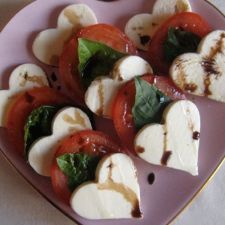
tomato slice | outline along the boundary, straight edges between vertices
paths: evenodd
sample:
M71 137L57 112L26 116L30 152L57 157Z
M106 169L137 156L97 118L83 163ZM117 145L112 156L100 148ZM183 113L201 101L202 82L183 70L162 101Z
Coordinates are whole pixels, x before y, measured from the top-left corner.
M176 28L180 28L185 31L191 32L202 38L206 35L212 30L208 23L199 15L195 13L189 12L183 12L175 15L171 17L167 20L161 25L153 36L151 42L150 41L149 51L150 63L157 74L160 72L166 74L168 74L170 63L166 62L164 55L163 45L167 37L168 31L170 27Z
M98 24L90 26L89 26L80 30L77 34L78 39L79 38L85 38L90 40L99 42L103 43L116 50L124 53L133 54L133 55L138 53L137 52L136 48L131 40L120 30L116 27L111 25L105 24Z
M85 91L83 85L82 87L81 81L78 70L78 64L79 64L77 48L78 44L77 38L85 38L94 41L100 42L109 46L121 52L132 54L137 54L137 51L134 45L124 33L117 28L111 25L103 24L96 24L82 29L66 44L62 53L59 60L59 70L60 78L61 82L66 90L67 90L68 94L72 100L79 104L84 105L84 95Z
M78 132L63 140L57 149L56 152L51 171L51 177L53 188L58 197L66 203L68 204L72 193L69 191L68 187L67 178L62 172L59 168L57 164L56 158L67 153L76 153L80 152L96 156L102 157L107 154L118 152L123 152L123 149L117 144L108 136L102 132L90 130L85 130L87 131L82 131Z
M63 95L55 90L48 87L42 87L40 88L34 88L16 96L12 101L7 111L5 126L7 128L10 135L16 151L23 156L24 150L24 127L27 119L31 112L42 105L63 105L71 102Z
M60 80L69 97L75 102L80 105L84 105L84 97L85 91L81 83L80 77L78 72L78 68L77 68L79 63L77 50L78 44L77 40L76 38L72 38L65 46L59 60L59 74Z
M137 132L135 127L133 118L132 113L132 108L134 104L136 91L134 81L132 80L125 84L119 91L116 97L115 96L114 104L112 108L112 116L115 128L120 139L124 146L128 148L132 153L135 153L133 146L134 139ZM175 86L169 78L160 76L155 76L148 74L141 77L151 84L155 84L156 87L173 100L178 99L184 99L186 98L182 91Z

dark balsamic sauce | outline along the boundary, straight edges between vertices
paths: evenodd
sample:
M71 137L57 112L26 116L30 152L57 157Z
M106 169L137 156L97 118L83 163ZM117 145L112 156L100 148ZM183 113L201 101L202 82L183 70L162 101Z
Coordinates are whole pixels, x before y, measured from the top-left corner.
M51 75L51 79L54 83L55 82L57 81L57 77L55 73L53 72Z
M210 76L212 75L216 76L216 78L220 75L221 75L220 71L217 70L216 65L215 58L217 54L222 52L223 44L223 40L225 37L225 33L222 33L219 40L217 42L215 46L210 49L210 52L208 56L204 59L203 58L202 64L203 68L206 73L206 76L204 82L205 87L204 92L205 95L207 96L212 95L212 93L209 88L211 84Z
M221 73L217 70L216 69L216 65L215 60L211 59L204 59L201 64L203 67L204 71L208 74L220 75L219 74Z
M151 173L149 174L147 179L149 184L152 185L154 183L155 179L155 174L153 173Z
M204 91L205 96L208 96L212 94L212 93L209 88L211 84L210 77L208 74L204 81L205 88Z
M143 147L137 146L136 148L135 146L135 150L137 153L141 153L145 152L145 149Z
M210 76L213 75L215 75L217 78L220 74L221 73L217 70L216 69L216 64L214 59L206 58L202 61L202 64L201 64L203 68L206 73L206 78L204 80L204 87L205 85L204 93L207 97L208 96L212 94L209 88L211 84Z
M140 36L140 41L142 45L147 45L150 41L151 40L150 36L146 35L142 35L144 36Z
M136 218L140 218L142 215L142 213L139 206L139 202L137 200L135 204L135 205L131 213L132 215L132 217Z
M161 159L161 164L163 165L167 165L167 163L172 153L171 151L165 151Z
M185 91L195 92L197 88L197 85L193 83L188 83L190 84L184 84L184 87Z
M104 88L102 83L101 81L98 89L98 93L100 101L100 105L98 111L97 109L96 113L98 116L102 116L104 112L103 110L104 104Z
M223 40L225 37L225 33L222 33L220 36L220 38L216 44L215 47L212 47L209 55L208 54L208 58L213 59L217 54L222 52L223 44Z
M195 140L198 140L200 137L200 133L198 131L194 131L196 132L193 132L193 136L191 137Z

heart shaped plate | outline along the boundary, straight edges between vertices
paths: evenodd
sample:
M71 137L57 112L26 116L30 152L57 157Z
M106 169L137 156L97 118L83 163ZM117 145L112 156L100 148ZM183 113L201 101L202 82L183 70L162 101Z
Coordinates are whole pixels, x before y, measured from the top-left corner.
M138 172L138 177L141 191L142 209L144 216L142 219L129 219L117 220L116 223L122 225L132 225L167 224L190 202L203 187L219 167L225 157L225 104L213 101L205 98L188 96L198 106L201 117L201 135L199 155L199 176L194 177L184 172L166 168L151 165L137 158L134 159ZM43 0L37 0L22 10L9 22L0 35L0 83L3 88L7 88L9 74L19 64L30 62L38 64L49 74L55 69L39 63L32 53L31 46L35 36L42 30L52 27L56 27L56 23L58 15L65 6L75 3L85 3L91 7L96 14L99 22L113 24L122 29L128 19L135 14L140 13L150 13L155 0L123 0L110 2L93 0L50 0L43 2ZM58 200L53 192L50 180L42 177L38 175L26 164L25 160L14 152L14 146L10 143L8 134L4 128L0 128L0 147L3 154L25 179L40 193L54 205L72 219L80 224L87 225L111 225L115 224L115 220L103 220L99 221L83 219L73 212L70 207ZM225 29L225 17L213 6L208 2L204 0L190 0L194 12L201 14L210 24L215 29ZM107 132L111 122L107 121L103 124L99 124L98 128ZM147 180L149 173L155 173L155 182L151 186Z

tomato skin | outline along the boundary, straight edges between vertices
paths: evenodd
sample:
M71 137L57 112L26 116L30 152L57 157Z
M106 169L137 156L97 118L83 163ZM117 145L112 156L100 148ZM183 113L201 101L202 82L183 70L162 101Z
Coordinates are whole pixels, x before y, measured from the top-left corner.
M103 24L97 24L95 25L89 26L82 29L66 44L60 57L59 62L59 74L61 82L66 90L69 97L75 102L80 105L84 105L84 98L85 90L81 82L81 79L78 70L78 66L79 62L77 49L78 47L78 38L85 38L94 41L100 42L109 46L121 52L132 54L137 54L136 46L132 43L124 33L117 28L111 25Z
M112 117L114 126L121 141L126 148L132 153L136 154L134 150L133 143L134 139L136 135L137 131L135 127L133 118L132 113L132 108L134 104L135 100L135 95L136 93L134 79L125 84L119 91L114 101L112 109ZM177 88L169 78L161 76L156 76L150 74L142 76L142 78L151 84L154 84L156 87L173 100L178 99L184 99L186 98L180 89Z
M101 132L92 130L87 130L83 131L77 132L62 141L56 150L54 159L51 170L51 177L53 189L57 196L66 203L68 204L72 193L69 191L67 183L67 178L62 172L59 168L57 164L56 158L67 153L76 153L81 152L92 155L102 157L108 154L113 153L120 152L124 152L124 150L107 135Z
M77 37L80 38L85 38L90 40L99 42L103 43L116 50L124 53L133 54L137 54L137 50L134 44L133 43L121 30L114 26L106 24L95 24L82 29L77 33Z
M171 17L167 20L161 25L153 36L151 41L150 44L148 53L150 59L150 63L154 70L157 74L160 72L164 74L168 74L170 63L166 62L165 58L164 57L163 45L167 37L168 31L170 27L179 28L180 28L186 31L191 32L197 35L202 38L212 31L212 30L208 23L199 15L195 13L191 12L183 12L175 15Z
M43 105L60 105L69 104L70 102L65 96L53 89L48 87L42 87L38 88L35 88L22 93L14 97L8 109L7 109L5 125L10 135L12 142L15 146L15 150L21 155L25 154L24 153L24 127L27 119L31 112L35 109Z
M78 45L77 38L75 37L70 40L65 46L59 60L59 74L60 80L63 86L67 93L68 97L70 97L72 101L73 101L80 105L84 105L84 97L83 97L85 93L84 87L82 86L81 81L78 70L78 65L79 63L77 49Z

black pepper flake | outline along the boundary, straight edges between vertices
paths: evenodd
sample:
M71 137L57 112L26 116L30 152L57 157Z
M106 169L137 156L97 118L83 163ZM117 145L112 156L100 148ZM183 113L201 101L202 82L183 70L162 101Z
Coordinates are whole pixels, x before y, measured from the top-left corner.
M61 86L57 86L57 90L61 90Z
M154 183L155 179L155 174L153 173L151 173L149 174L147 179L149 184L152 185Z

